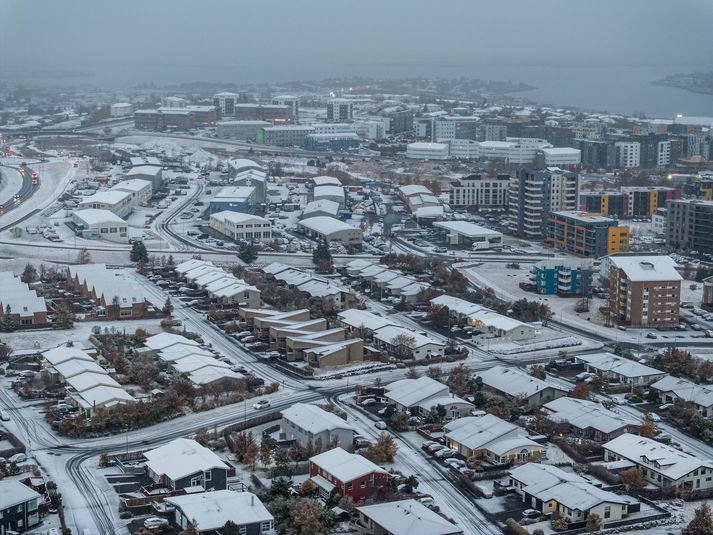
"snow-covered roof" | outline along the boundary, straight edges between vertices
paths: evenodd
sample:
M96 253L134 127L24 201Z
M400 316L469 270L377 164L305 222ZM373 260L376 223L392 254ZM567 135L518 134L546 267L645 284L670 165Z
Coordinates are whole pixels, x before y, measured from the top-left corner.
M444 205L438 205L436 206L423 206L418 208L413 212L416 218L423 219L442 217L445 212Z
M146 189L152 189L153 185L150 181L142 179L137 178L133 179L124 180L114 185L111 189L113 190L134 192L138 192L142 191Z
M86 409L93 409L97 407L105 407L109 408L121 403L135 402L134 398L123 389L117 382L117 386L101 385L97 385L92 388L89 388L72 396L81 408Z
M196 259L190 259L179 264L174 268L177 273L182 275L193 269L200 266L209 265L214 265L212 262L204 260Z
M256 190L254 186L224 186L211 201L212 202L241 201L248 199L253 196Z
M337 177L322 175L320 176L316 176L311 179L315 186L320 186L331 185L341 187L342 185L341 181Z
M205 472L215 468L227 470L227 466L219 456L209 449L190 439L178 438L164 445L144 453L149 469L158 475L164 475L174 481L198 472Z
M73 360L81 360L94 362L94 359L83 350L79 348L75 347L60 346L43 352L42 355L51 365L56 366L65 362Z
M469 238L484 237L502 237L502 233L466 221L440 221L432 223L434 227L442 228L454 233L460 234Z
M603 448L617 455L657 472L675 481L690 473L703 467L713 470L713 462L701 460L693 456L651 439L632 434L626 433L604 444Z
M68 270L72 277L76 277L80 283L85 284L89 290L93 289L98 299L103 297L105 302L110 305L115 303L122 307L126 307L136 303L141 303L145 301L146 297L140 285L127 278L123 270L109 269L103 264L85 264L69 266Z
M344 188L340 185L323 185L319 186L316 186L313 191L313 196L316 201L322 198L326 198L335 197L344 198Z
M146 339L145 345L151 349L160 351L171 346L178 344L193 346L198 346L199 344L195 341L176 334L163 332Z
M181 373L192 373L207 367L224 368L229 368L229 365L211 356L199 355L187 355L179 359L173 361L172 365L175 370Z
M513 424L491 414L487 414L482 416L461 418L448 423L445 427L447 438L460 444L471 450L486 449L498 455L505 453L518 446L525 447L539 447L539 445L525 436L525 431Z
M378 329L374 332L374 338L386 343L391 344L396 337L403 335L413 338L413 347L414 349L429 345L444 346L445 344L440 341L419 333L407 328L390 324L392 325L386 325Z
M679 398L687 402L690 402L702 407L709 407L713 406L713 388L707 385L699 385L685 379L671 376L667 376L652 384L651 387L662 392L672 392Z
M633 360L627 359L608 352L601 352L599 353L577 355L576 359L602 372L610 372L628 378L648 377L665 375L665 372L650 367Z
M387 473L386 471L361 455L349 453L340 447L337 447L310 458L310 462L314 464L330 474L340 482L346 483L365 475L373 473Z
M176 344L163 349L160 351L159 356L162 360L172 362L188 355L200 355L209 357L214 355L208 350L200 347L184 344Z
M292 267L280 262L273 262L262 268L262 270L265 274L269 274L274 275L285 271L293 268Z
M540 149L545 155L554 156L574 156L582 153L580 149L568 147L544 147Z
M173 505L182 512L183 516L190 522L195 522L201 532L220 530L229 520L240 526L273 521L273 517L255 494L248 492L238 492L231 490L219 490L210 492L189 494L179 496L169 497L164 500Z
M124 175L128 177L136 175L147 176L156 176L162 173L161 168L153 165L139 165L132 168Z
M354 328L363 328L372 331L392 323L387 319L364 310L354 309L348 309L338 313L339 320L344 324Z
M224 379L235 380L242 379L244 376L227 368L223 368L218 366L208 366L195 371L188 374L189 380L196 385L205 385Z
M354 430L354 428L341 418L332 412L327 411L316 405L300 403L296 403L281 412L283 419L290 421L302 430L310 432L316 435L324 431L332 431L336 429L343 429Z
M40 499L41 495L29 487L25 485L18 480L5 479L5 480L0 481L0 510L6 510L34 499Z
M121 388L121 385L108 375L107 371L98 372L91 370L85 370L85 371L65 378L66 383L77 392L81 394L86 391L90 390L99 386L104 386L112 388Z
M562 397L547 403L542 407L547 411L549 419L556 421L565 422L577 428L582 429L592 428L606 434L611 433L620 429L640 425L639 421L635 418L625 414L620 414L607 409L598 403L588 400L566 397Z
M320 199L308 203L305 207L302 214L306 217L308 214L316 212L322 212L331 214L336 216L339 211L339 203L328 199Z
M420 405L428 400L439 397L447 397L449 394L448 386L428 377L424 376L417 379L403 379L390 384L385 387L385 397L394 402L405 407L412 407Z
M444 294L431 300L431 304L437 306L444 306L456 314L467 318L469 322L475 326L482 324L483 326L507 332L520 328L534 329L532 326L518 320L505 316L485 307L456 297L450 296Z
M0 272L0 286L2 290L0 293L0 304L4 312L9 305L12 314L18 314L21 316L25 316L47 311L46 303L44 297L38 296L36 290L29 288L28 284L24 283L11 272Z
M518 369L501 366L496 366L479 373L484 384L496 390L511 396L519 396L523 395L528 398L546 389L551 388L564 392L563 389L547 382L531 376L524 372Z
M622 270L626 275L629 280L636 282L659 281L679 281L683 279L676 269L676 263L670 256L610 256L609 259L612 264Z
M126 191L110 190L100 191L82 200L79 204L79 206L96 203L110 205L117 205L130 197L131 193Z
M458 535L464 533L461 529L415 499L409 499L358 507L357 509L361 514L370 519L388 533L392 535Z
M94 360L86 360L82 358L78 358L65 361L53 366L56 372L66 379L88 372L103 374L108 374L108 372Z
M348 230L356 230L355 228L342 221L332 217L324 216L317 216L304 219L298 222L299 225L313 231L326 236L332 235L333 233Z
M74 211L73 214L80 219L85 226L90 227L105 224L126 225L126 222L121 218L109 210L101 209L84 209Z

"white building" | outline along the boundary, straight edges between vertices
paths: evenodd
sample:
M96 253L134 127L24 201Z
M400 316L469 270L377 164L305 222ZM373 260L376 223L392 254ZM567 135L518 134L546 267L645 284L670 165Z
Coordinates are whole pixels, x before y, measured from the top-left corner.
M325 200L336 202L339 204L340 208L343 208L345 204L345 194L344 189L341 185L327 184L322 185L316 185L313 190L312 195L314 201ZM319 179L325 177L316 177L315 180Z
M81 227L79 234L84 237L89 238L99 238L119 243L128 243L127 224L125 221L109 210L97 209L74 210L72 219L74 224Z
M417 361L427 359L431 357L443 356L445 348L445 344L438 340L426 336L407 328L395 325L387 325L374 332L374 344L404 358L410 358Z
M125 175L125 179L140 179L149 181L152 183L153 191L156 191L160 189L162 185L162 168L157 164L151 164L147 165L137 165L132 167Z
M521 401L531 408L540 406L550 401L566 395L567 391L555 385L531 376L519 369L496 366L479 373L484 386L491 391L507 398Z
M640 167L640 143L633 141L620 141L615 143L615 146L617 158L617 166L621 168L636 168Z
M479 209L500 208L507 206L508 202L509 192L510 176L506 174L499 174L496 176L490 176L478 174L473 174L453 180L450 184L449 199L449 203L451 207L472 206Z
M274 533L273 526L274 518L256 495L249 492L238 492L231 490L219 490L210 492L193 493L166 498L166 502L175 507L175 521L184 531L190 525L194 525L197 533L218 533L230 521L236 525L239 534L268 535Z
M331 122L336 122L338 123L351 121L353 117L353 104L351 100L342 98L336 98L331 100L327 104L327 120Z
M235 116L235 106L240 100L240 95L230 92L222 92L214 95L213 100L215 105L220 111L222 116Z
M133 207L142 206L146 206L152 196L153 190L152 182L147 180L135 178L131 179L125 180L114 185L111 189L111 191L118 191L129 192L131 195Z
M502 247L503 243L503 234L500 232L465 221L438 221L433 223L434 228L443 229L443 234L448 244L453 245L464 245L471 246L476 250L498 249Z
M108 190L110 191L100 191L82 200L77 207L81 210L90 209L107 210L113 213L119 217L124 218L132 212L134 206L132 201L133 197L131 193L126 191Z
M449 143L415 142L407 145L406 157L414 159L437 160L444 160L449 158Z
M115 103L110 106L110 117L119 117L128 116L132 115L134 110L132 104L128 103Z
M340 242L344 245L351 245L360 246L362 242L362 233L361 229L351 226L343 221L331 217L320 216L303 219L297 224L307 235L320 240L324 239L328 242Z
M547 166L562 166L579 165L581 162L581 150L573 148L563 147L559 147L543 148L542 152L544 156L544 164Z
M476 159L480 158L480 142L468 139L450 139L448 141L450 157L462 159Z
M671 162L671 140L666 140L664 141L659 141L657 145L657 168L665 168L669 166Z
M250 214L226 210L210 215L210 227L221 234L226 236L235 241L248 241L257 240L263 242L271 240L272 238L271 222L263 217Z
M304 448L310 441L318 450L324 450L334 447L340 447L348 451L353 451L353 440L355 429L344 420L333 412L329 412L316 405L300 403L296 403L282 411L281 434L288 440L297 440Z
M485 141L480 143L480 157L483 159L501 159L510 164L517 165L524 165L533 163L536 159L537 153L543 149L553 147L546 140L534 138L521 138L509 137L504 141Z
M313 123L312 125L314 129L313 134L327 134L356 133L356 127L354 123Z

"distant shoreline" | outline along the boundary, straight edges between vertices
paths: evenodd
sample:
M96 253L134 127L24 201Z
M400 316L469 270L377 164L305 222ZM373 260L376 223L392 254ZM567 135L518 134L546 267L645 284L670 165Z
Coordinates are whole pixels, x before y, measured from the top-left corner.
M660 80L651 81L650 84L659 86L670 87L687 91L693 93L707 95L713 95L713 72L704 73L677 74L669 75Z

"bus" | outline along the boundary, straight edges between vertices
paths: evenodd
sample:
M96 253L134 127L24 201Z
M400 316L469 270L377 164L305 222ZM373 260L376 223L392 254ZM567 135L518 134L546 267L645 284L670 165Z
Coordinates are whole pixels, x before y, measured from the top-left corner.
M39 181L39 175L37 172L33 172L31 176L31 182L33 186L34 186L38 185Z

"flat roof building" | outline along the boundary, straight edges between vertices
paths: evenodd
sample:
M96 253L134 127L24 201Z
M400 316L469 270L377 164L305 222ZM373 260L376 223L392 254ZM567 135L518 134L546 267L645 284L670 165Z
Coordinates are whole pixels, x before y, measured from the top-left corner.
M99 238L119 243L128 243L127 223L111 211L100 209L84 209L74 211L72 215L72 221L77 226L78 232L82 237L89 238Z
M268 241L272 239L271 222L265 218L254 215L227 210L210 214L210 227L217 232L235 241L251 241L256 240L262 242Z
M319 239L323 239L328 242L339 242L346 246L349 245L360 247L362 243L362 232L360 228L353 227L342 221L331 217L320 216L303 219L298 222L298 226L309 236Z
M629 234L630 230L628 226L620 226L616 220L598 214L575 211L557 211L550 214L545 226L545 241L555 247L577 255L584 256L599 257L629 250Z
M496 231L465 221L437 221L432 224L437 229L443 229L440 233L441 237L445 239L449 245L460 245L471 247L476 250L483 250L497 248L501 248L503 244L503 236L501 232Z

